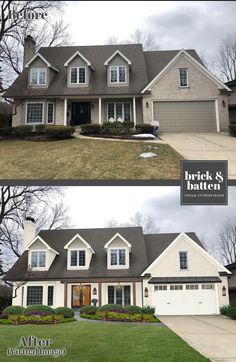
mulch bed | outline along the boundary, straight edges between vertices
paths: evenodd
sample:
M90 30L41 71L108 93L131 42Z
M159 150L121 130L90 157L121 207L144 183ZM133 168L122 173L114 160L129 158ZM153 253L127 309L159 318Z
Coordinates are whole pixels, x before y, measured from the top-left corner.
M103 134L105 135L97 134L85 134L81 133L81 135L88 137L111 139L129 140L139 141L148 140L155 140L151 137L139 138L134 137L131 135L113 135Z

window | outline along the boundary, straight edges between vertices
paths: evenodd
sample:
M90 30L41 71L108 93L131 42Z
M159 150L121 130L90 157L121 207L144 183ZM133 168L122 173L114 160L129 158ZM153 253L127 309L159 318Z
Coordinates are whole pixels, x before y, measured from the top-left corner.
M85 260L85 250L71 250L70 253L70 266L84 266L86 265Z
M126 81L126 67L124 66L111 66L110 69L110 82L113 83L125 83Z
M170 285L170 290L183 290L183 285Z
M43 286L28 286L27 289L27 306L32 305L39 304L43 304Z
M51 306L53 306L53 298L54 290L54 286L48 286L48 304L46 305Z
M182 68L180 69L179 70L179 81L180 87L188 87L188 69L186 68Z
M30 84L33 85L46 85L46 68L33 68L31 69L31 73Z
M167 285L155 285L154 290L157 291L166 291L167 289Z
M70 83L73 84L85 84L86 82L86 71L85 67L76 67L78 68L72 67L74 68L70 68Z
M119 266L126 265L126 253L125 249L112 249L110 252L111 259L110 264L113 266L117 265Z
M180 265L180 269L183 270L184 270L188 269L187 256L187 252L180 252L179 255Z
M28 103L27 106L26 119L26 123L28 124L32 124L43 123L43 103Z
M125 103L118 102L114 103L108 103L107 106L107 120L108 122L110 118L113 118L115 121L119 119L120 118L125 121L130 121L131 119L131 104L129 103Z
M186 290L198 290L199 288L199 286L198 285L190 284L188 285L186 285Z
M129 305L130 305L131 301L130 296L130 286L108 286L108 303L111 304L119 304L124 306Z
M215 289L214 284L203 284L202 287L203 290L214 290Z
M49 124L54 122L54 103L48 103L47 106L47 123L49 123Z
M31 254L31 267L34 268L44 268L46 265L46 251L32 251Z

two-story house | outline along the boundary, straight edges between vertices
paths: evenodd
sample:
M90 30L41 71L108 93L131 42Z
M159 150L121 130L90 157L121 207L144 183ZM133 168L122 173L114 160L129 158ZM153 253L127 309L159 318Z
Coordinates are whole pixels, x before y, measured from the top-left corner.
M22 72L6 92L4 96L13 99L15 104L13 120L13 126L24 124L34 125L38 124L79 125L87 123L96 123L101 124L106 121L127 121L132 120L134 124L143 123L150 123L154 120L160 121L160 132L218 132L228 129L229 122L228 105L228 96L231 91L229 87L214 76L203 64L195 50L144 51L141 44L86 46L42 47L36 53L34 40L30 35L25 38L24 57L24 67Z
M228 276L232 273L206 252L200 241L194 233L164 234L145 235L141 227L85 229L49 230L42 231L35 235L35 225L33 219L26 219L24 226L24 252L4 278L14 284L13 295L17 295L12 304L25 306L36 304L45 304L53 307L64 306L75 308L91 304L93 299L97 299L99 306L109 303L114 303L123 305L154 306L157 314L163 315L194 314L218 314L221 306L229 303L228 288Z

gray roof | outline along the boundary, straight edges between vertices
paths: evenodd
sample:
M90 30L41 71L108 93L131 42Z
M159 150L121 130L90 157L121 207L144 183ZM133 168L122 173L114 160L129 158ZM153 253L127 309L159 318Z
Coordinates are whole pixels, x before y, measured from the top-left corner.
M27 272L28 254L26 250L7 274L5 280L44 280L55 279L60 280L86 278L131 278L140 277L141 273L150 265L155 258L159 256L162 252L180 233L170 234L163 234L143 235L142 227L126 227L122 228L113 228L81 229L51 230L41 231L39 234L47 244L59 253L55 258L49 270L47 271L39 271ZM67 270L67 251L64 247L77 233L86 240L95 251L92 257L89 270ZM104 246L117 232L121 235L131 244L130 263L130 269L123 269L111 270L107 269L107 255ZM194 233L187 234L200 245L202 245Z
M170 284L185 283L189 284L194 283L220 283L223 281L217 276L201 276L197 277L155 277L151 278L148 282L150 284Z
M111 45L89 46L44 47L39 49L39 53L54 67L60 71L56 73L48 88L32 89L27 89L28 70L26 67L23 71L6 92L3 97L17 98L18 97L44 97L82 95L135 95L139 95L142 90L168 63L173 57L177 54L178 50L164 51L156 51L144 52L141 44L127 44L123 45ZM92 73L91 80L89 87L71 88L67 88L67 67L64 67L64 63L78 50L92 64L95 69ZM130 74L129 86L115 87L108 87L107 83L106 68L103 63L117 50L121 51L132 63ZM191 50L187 50L196 60L201 61L196 52Z

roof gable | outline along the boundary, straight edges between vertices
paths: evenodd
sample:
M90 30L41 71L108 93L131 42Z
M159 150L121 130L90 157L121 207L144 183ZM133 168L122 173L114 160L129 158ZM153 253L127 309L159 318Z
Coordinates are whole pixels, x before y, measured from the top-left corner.
M90 61L88 61L88 60L82 53L77 50L64 64L65 67L68 67L70 62L77 56L78 56L82 59L84 60L84 61L87 65L89 67L93 70L95 70Z
M104 63L105 66L107 66L112 59L117 55L120 55L128 64L129 65L131 66L132 62L120 51L117 49Z
M33 61L37 58L39 57L44 63L45 61L46 66L51 68L57 72L59 72L59 70L52 66L38 51L29 61L25 66L25 68L28 68Z
M104 247L106 250L115 239L116 238L118 237L120 239L125 243L129 250L130 252L131 248L131 244L119 233L116 233L105 245Z
M96 253L95 252L88 242L85 242L87 241L78 234L80 233L77 233L64 247L64 249L69 249L70 245L78 238L86 247L86 248L90 249L92 253Z
M26 249L26 250L30 250L30 248L35 242L39 241L43 243L46 247L47 249L52 251L56 253L58 255L60 254L55 250L47 243L46 243L44 239L38 235L28 244L28 245Z

